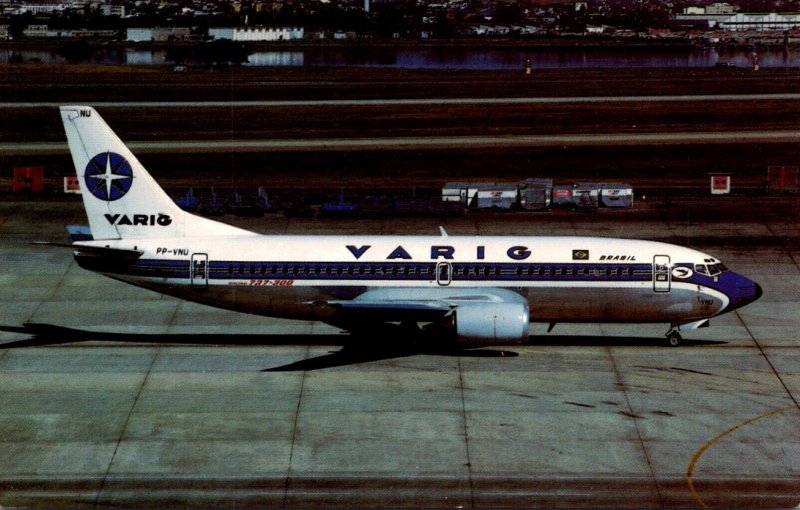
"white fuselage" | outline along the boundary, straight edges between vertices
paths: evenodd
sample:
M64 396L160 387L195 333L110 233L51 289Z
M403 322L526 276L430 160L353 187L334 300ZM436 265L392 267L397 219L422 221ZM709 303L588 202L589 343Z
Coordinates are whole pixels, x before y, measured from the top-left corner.
M691 249L659 242L591 237L341 236L251 236L205 239L201 238L155 239L86 242L81 244L144 251L139 260L114 262L90 256L78 257L82 266L137 285L182 298L229 309L270 316L337 321L332 310L315 305L321 301L353 299L366 292L381 289L385 298L391 300L395 288L403 299L441 299L485 289L507 289L524 298L530 307L530 320L546 322L686 322L712 317L731 306L730 277L730 271L714 277L695 271L696 266L720 262L713 257Z

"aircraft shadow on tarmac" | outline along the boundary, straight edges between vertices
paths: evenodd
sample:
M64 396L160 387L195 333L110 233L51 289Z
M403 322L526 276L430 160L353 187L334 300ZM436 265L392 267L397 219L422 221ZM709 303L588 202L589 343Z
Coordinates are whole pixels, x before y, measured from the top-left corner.
M280 366L261 370L265 372L286 371L306 371L421 355L498 358L519 356L517 352L504 350L473 348L467 349L455 346L409 339L409 333L405 332L401 338L394 332L377 331L374 335L349 336L345 335L201 334L170 334L98 332L39 323L27 323L20 327L0 325L0 331L30 335L30 338L8 342L0 343L0 350L19 348L57 345L91 341L154 344L265 346L290 345L343 346L340 350ZM570 336L538 335L529 337L527 345L544 346L627 346L660 347L659 341L651 338L608 336ZM725 344L720 341L703 341L684 340L682 346ZM370 338L380 338L380 345Z

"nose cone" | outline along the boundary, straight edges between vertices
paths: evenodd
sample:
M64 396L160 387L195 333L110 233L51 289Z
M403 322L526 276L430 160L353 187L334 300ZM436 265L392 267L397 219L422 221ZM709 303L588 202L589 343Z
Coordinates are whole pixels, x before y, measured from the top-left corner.
M732 296L732 308L738 308L751 303L759 299L763 294L763 290L760 285L753 281L741 276L737 277L735 287L735 291Z

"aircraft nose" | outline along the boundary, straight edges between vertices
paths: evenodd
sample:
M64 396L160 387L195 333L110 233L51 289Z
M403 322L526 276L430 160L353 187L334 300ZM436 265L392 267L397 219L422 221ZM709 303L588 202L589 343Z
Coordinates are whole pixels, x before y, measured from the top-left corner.
M763 294L763 290L761 286L755 282L743 277L739 277L736 282L736 293L734 306L737 308L751 303L759 299Z

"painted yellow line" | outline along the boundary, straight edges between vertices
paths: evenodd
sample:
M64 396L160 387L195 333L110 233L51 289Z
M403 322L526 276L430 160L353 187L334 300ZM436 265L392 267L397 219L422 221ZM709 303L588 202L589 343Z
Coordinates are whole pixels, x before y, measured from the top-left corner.
M762 419L794 409L798 408L794 405L787 407L775 410L755 417L747 420L729 429L713 438L706 443L699 449L695 453L690 462L687 469L686 477L689 488L693 497L702 507L707 508L708 506L699 496L695 488L693 478L694 471L698 461L707 450L716 443L725 437L744 427Z

